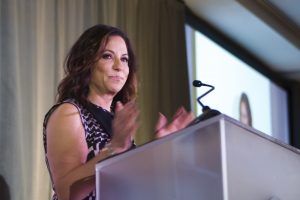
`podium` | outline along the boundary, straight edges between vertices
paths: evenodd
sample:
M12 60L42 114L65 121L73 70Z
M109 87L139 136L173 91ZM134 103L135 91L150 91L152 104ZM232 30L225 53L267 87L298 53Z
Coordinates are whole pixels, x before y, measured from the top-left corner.
M100 162L96 166L96 191L98 200L217 200L300 200L300 151L250 127L246 126L235 120L225 115L220 115L160 139L150 142L135 149Z

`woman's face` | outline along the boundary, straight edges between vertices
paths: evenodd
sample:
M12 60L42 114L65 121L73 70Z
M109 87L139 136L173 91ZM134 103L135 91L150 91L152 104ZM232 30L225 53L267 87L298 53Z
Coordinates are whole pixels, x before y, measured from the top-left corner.
M115 95L121 90L125 83L128 77L129 71L128 61L129 59L126 44L122 37L118 36L111 36L108 40L107 44L104 49L100 56L100 59L96 63L92 71L90 85L89 84L90 90L94 90L97 94L102 95Z

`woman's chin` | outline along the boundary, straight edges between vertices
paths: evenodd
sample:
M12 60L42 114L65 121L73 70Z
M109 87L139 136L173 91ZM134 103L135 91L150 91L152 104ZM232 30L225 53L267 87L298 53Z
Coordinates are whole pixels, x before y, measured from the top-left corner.
M114 95L114 96L118 94L118 92L120 92L122 88L112 88L109 90L110 94Z

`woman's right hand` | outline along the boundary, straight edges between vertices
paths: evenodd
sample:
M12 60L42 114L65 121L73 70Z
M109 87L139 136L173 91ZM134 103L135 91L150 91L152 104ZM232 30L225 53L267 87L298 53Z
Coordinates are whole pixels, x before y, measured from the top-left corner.
M138 128L138 124L137 120L139 115L139 111L135 101L132 100L124 105L120 102L116 102L115 114L114 121L113 119L112 126L113 134L111 142L111 146L114 150L116 153L120 153L130 148L132 144L132 140L135 135Z

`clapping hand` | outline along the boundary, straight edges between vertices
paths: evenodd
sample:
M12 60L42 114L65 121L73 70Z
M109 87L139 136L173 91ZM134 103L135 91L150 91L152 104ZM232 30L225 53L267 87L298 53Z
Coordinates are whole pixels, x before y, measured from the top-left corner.
M190 123L194 120L195 117L193 113L192 112L188 112L182 107L180 107L177 111L173 117L172 121L168 124L168 121L166 117L161 113L159 113L159 118L155 128L156 132L156 138L159 138L170 134L184 128Z
M138 128L138 124L137 120L139 115L139 111L135 101L130 101L124 105L120 102L117 102L116 105L115 111L115 115L112 126L113 130L113 136L111 142L113 148L120 152L124 151L130 148L132 144L132 140L135 135Z

